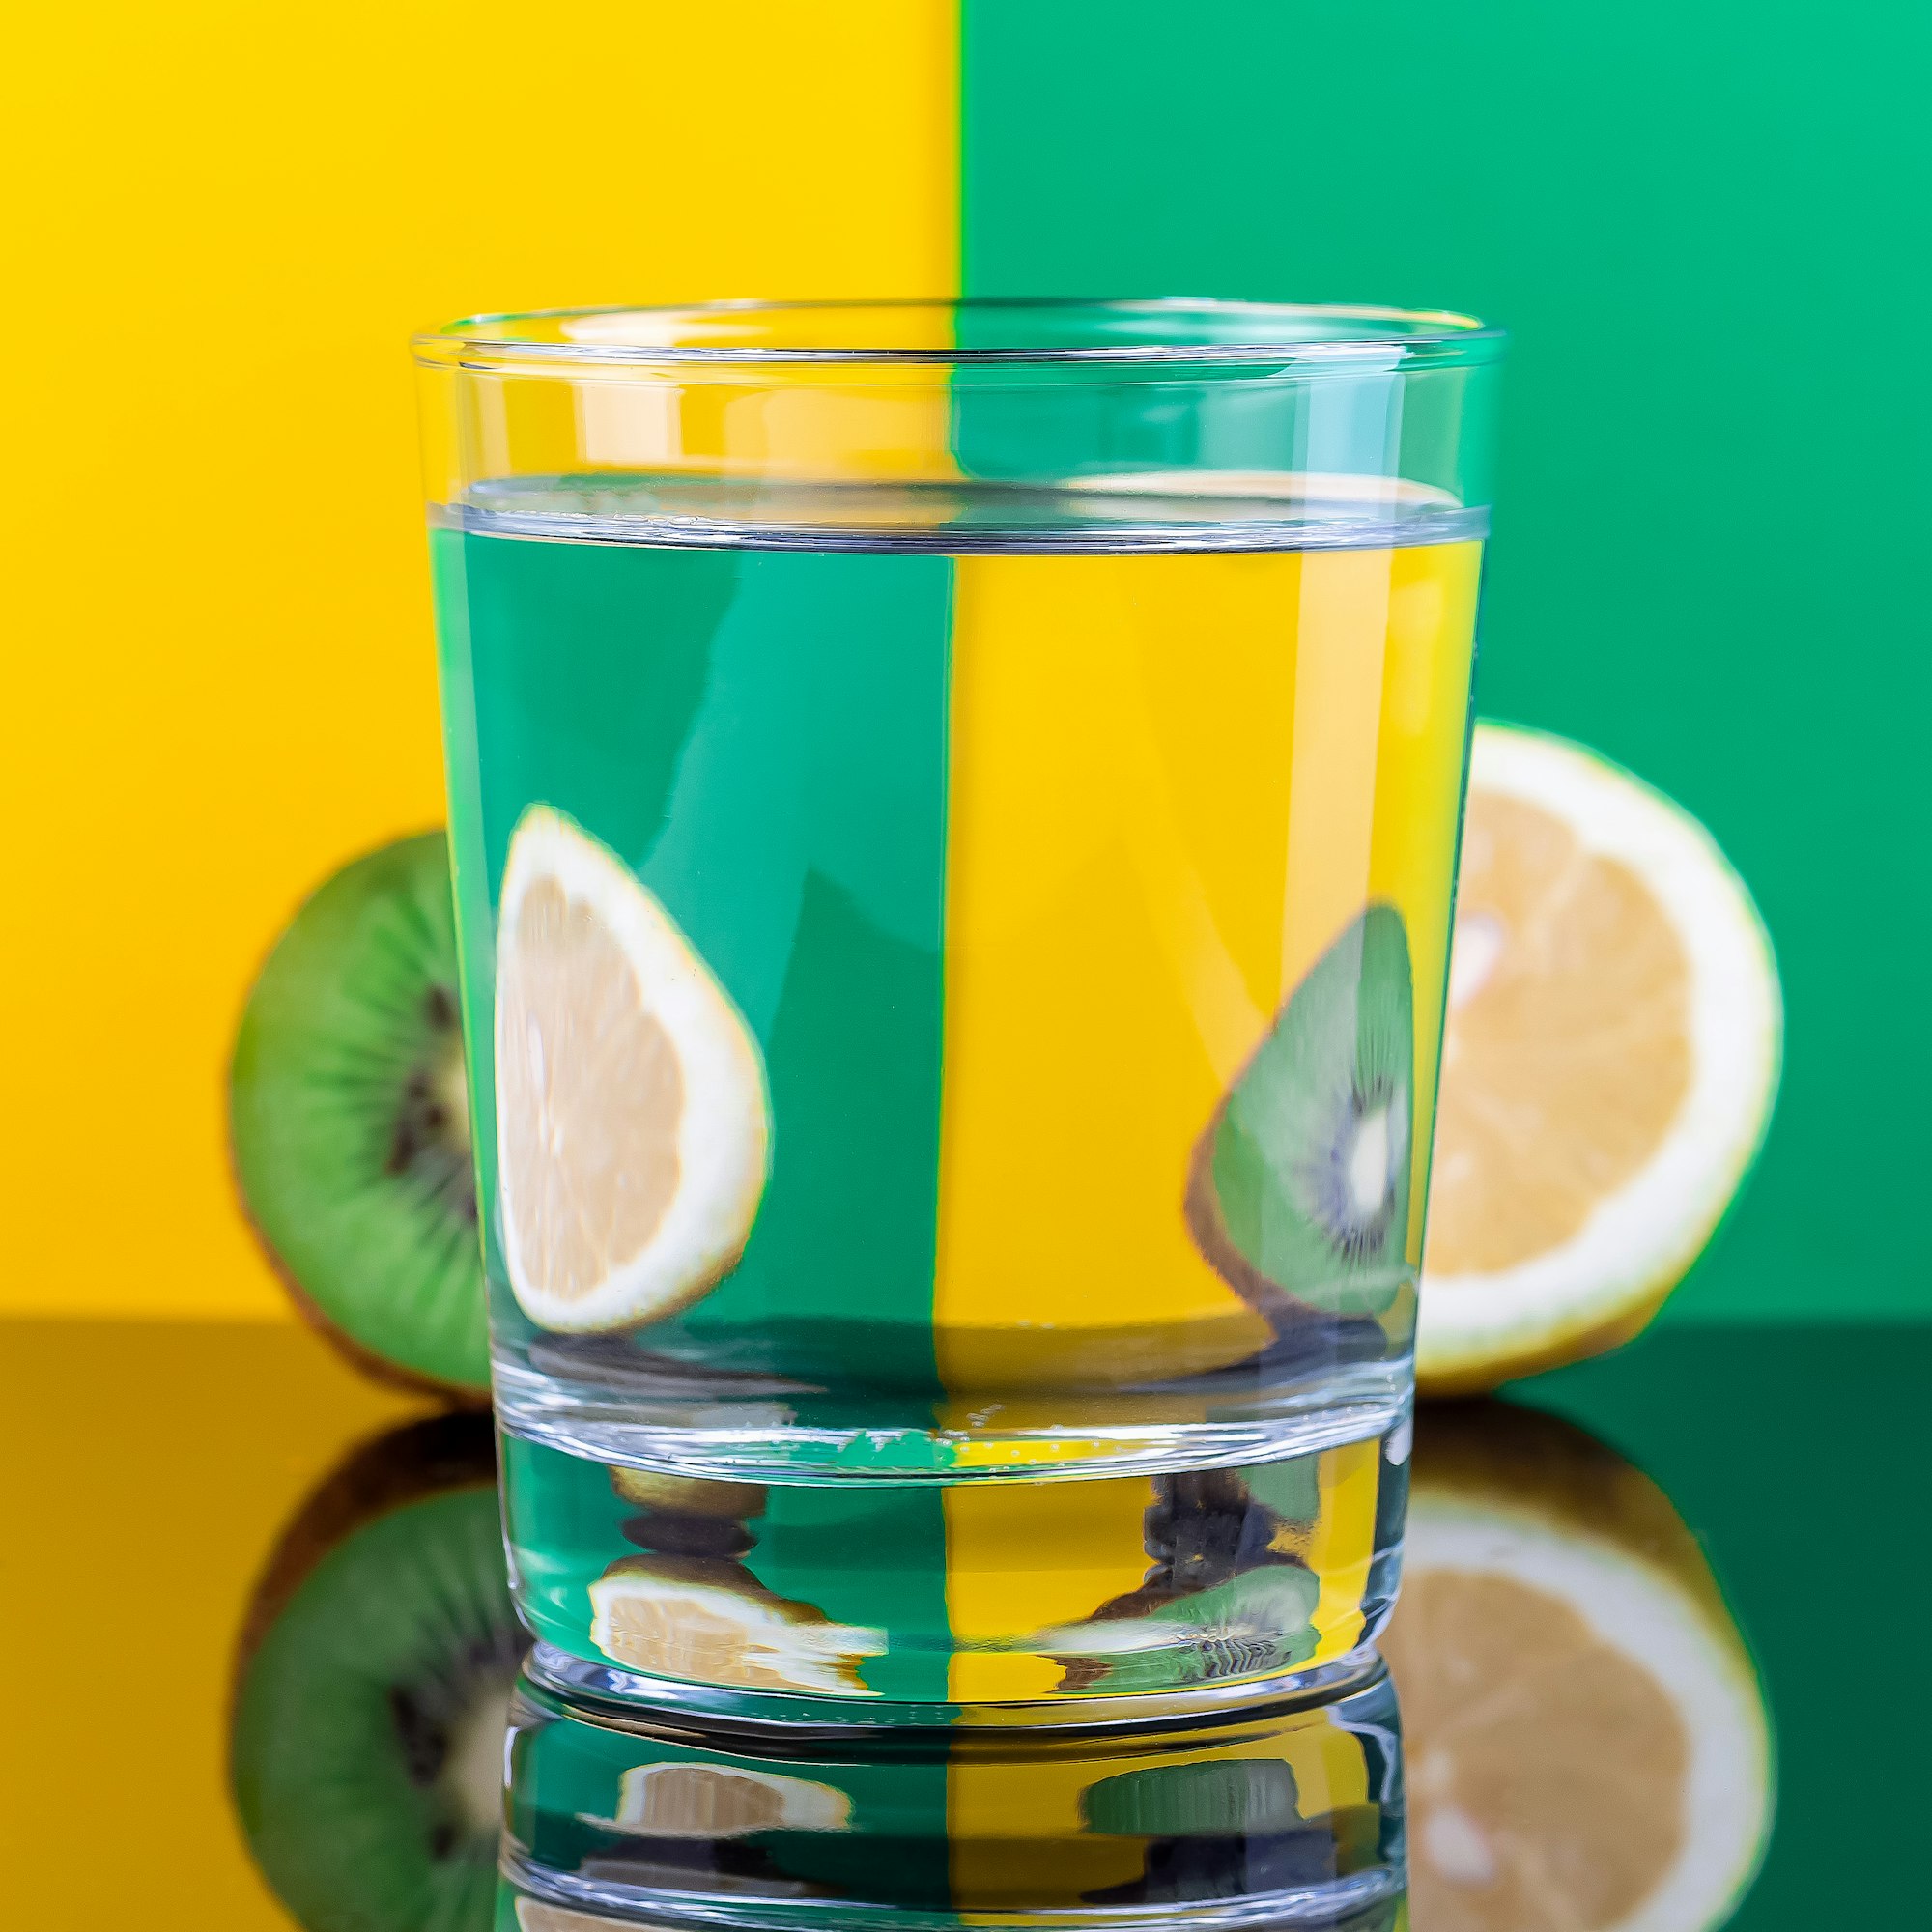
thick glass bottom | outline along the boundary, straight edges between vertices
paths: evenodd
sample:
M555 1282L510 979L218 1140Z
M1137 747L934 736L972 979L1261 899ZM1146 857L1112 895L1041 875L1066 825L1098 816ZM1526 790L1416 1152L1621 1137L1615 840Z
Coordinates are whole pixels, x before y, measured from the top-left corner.
M1061 1465L1047 1482L1001 1468L953 1479L755 1482L596 1460L507 1430L500 1446L504 1510L518 1610L539 1640L538 1668L557 1689L704 1715L787 1723L1098 1722L1108 1710L1207 1708L1354 1677L1394 1601L1406 1495L1409 1426L1406 1410L1392 1426L1325 1446L1226 1467L1127 1474Z
M1227 1719L1346 1695L1382 1668L1378 1651L1369 1642L1331 1662L1272 1675L1126 1693L984 1702L894 1703L760 1694L643 1675L576 1657L539 1641L528 1651L524 1668L530 1683L581 1706L608 1708L614 1719L641 1705L662 1721L731 1726L769 1739L803 1733L815 1737L913 1728L983 1728L1079 1733Z

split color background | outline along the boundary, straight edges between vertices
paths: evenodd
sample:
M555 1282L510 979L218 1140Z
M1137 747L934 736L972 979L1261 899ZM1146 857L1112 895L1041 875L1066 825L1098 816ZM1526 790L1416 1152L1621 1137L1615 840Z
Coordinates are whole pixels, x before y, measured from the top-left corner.
M349 854L441 815L407 332L478 307L750 294L1191 292L1462 304L1516 330L1481 690L1486 708L1592 741L1679 796L1710 823L1759 894L1784 962L1791 1035L1781 1113L1745 1206L1644 1357L1539 1382L1537 1391L1633 1446L1700 1527L1731 1493L1760 1498L1756 1531L1713 1550L1776 1684L1817 1686L1821 1606L1842 1595L1833 1550L1876 1548L1895 1506L1860 1430L1924 1397L1924 1341L1703 1325L1776 1317L1896 1318L1932 1304L1924 1208L1928 798L1927 406L1917 337L1930 272L1915 211L1932 151L1921 97L1932 17L1900 0L1822 14L1792 0L1336 6L1248 0L1188 10L1143 0L777 0L533 15L503 1L348 0L318 13L242 0L102 1L17 15L0 68L8 346L1 485L9 620L0 799L10 836L0 962L7 1029L0 1184L11 1246L0 1307L35 1316L120 1315L168 1326L21 1327L0 1336L9 1468L32 1472L5 1571L22 1655L67 1626L110 1546L143 1613L116 1624L111 1671L21 1673L25 1731L73 1747L7 1765L0 1805L37 1854L14 1872L10 1901L30 1922L80 1924L70 1865L155 1928L283 1926L218 1807L227 1655L249 1577L298 1497L352 1435L399 1411L297 1334L231 1204L222 1136L221 1071L242 994L264 949L304 892ZM1843 1819L1875 1850L1909 1841L1911 1792L1869 1789L1862 1739L1923 1722L1923 1676L1781 1737L1784 1816L1752 1924L1815 1925L1843 1906ZM98 1740L121 1737L112 1828L103 1833ZM1796 1568L1791 1520L1841 1534ZM1795 1454L1802 1416L1829 1452Z
M1516 332L1478 701L1488 712L1567 731L1623 759L1706 818L1759 895L1785 968L1790 1039L1780 1115L1744 1208L1664 1320L1896 1316L1932 1307L1932 1242L1916 1200L1932 1050L1919 986L1932 930L1922 873L1932 816L1917 755L1932 685L1917 533L1926 526L1926 400L1896 327L1928 289L1924 254L1895 231L1902 183L1924 178L1932 138L1914 93L1932 26L1895 0L1822 27L1788 0L1577 11L1520 0L1339 10L1241 0L1191 24L1154 0L848 0L834 8L631 9L621 29L536 36L503 0L446 14L354 0L321 19L213 0L156 14L117 0L83 16L41 11L16 28L0 128L14 197L6 526L14 635L0 798L14 832L0 976L11 1030L4 1172L13 1251L0 1307L43 1314L283 1316L231 1203L223 1147L220 1075L240 998L262 952L303 892L351 853L442 814L406 333L473 308L751 294L1186 292L1457 304Z

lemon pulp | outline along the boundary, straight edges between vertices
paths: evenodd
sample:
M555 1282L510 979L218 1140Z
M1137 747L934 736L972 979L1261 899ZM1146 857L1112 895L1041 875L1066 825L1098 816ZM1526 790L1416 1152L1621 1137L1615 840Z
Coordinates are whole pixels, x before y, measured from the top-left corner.
M570 1330L614 1329L656 1319L696 1298L738 1260L765 1186L770 1131L762 1060L749 1028L719 982L659 903L617 856L554 810L533 806L517 825L505 869L497 951L496 1092L504 1245L512 1289L525 1313L543 1327Z

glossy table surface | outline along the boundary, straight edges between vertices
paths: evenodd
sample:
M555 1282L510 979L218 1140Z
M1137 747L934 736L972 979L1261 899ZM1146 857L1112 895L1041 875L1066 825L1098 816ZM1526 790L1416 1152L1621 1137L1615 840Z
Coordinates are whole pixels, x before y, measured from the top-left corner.
M411 1399L363 1381L296 1325L0 1325L7 1482L0 1561L12 1717L3 1765L10 1923L74 1927L267 1928L295 1924L252 1864L229 1792L229 1726L238 1644L263 1567L301 1504L356 1447L424 1411ZM1775 1743L1775 1811L1766 1858L1731 1922L1757 1932L1889 1918L1931 1792L1921 1743L1932 1720L1932 1673L1914 1613L1932 1578L1918 1502L1925 1461L1918 1422L1932 1377L1932 1327L1676 1327L1655 1332L1615 1356L1516 1386L1508 1399L1562 1415L1652 1479L1697 1537L1756 1668ZM1575 1919L1485 1906L1482 1887L1444 1888L1417 1824L1419 1747L1409 1712L1413 1925L1421 1932L1583 1932ZM1561 1721L1559 1691L1527 1677L1512 1688L1525 1722ZM1418 1491L1430 1478L1428 1418L1415 1456ZM1391 1634L1401 1681L1406 1633L1400 1608Z

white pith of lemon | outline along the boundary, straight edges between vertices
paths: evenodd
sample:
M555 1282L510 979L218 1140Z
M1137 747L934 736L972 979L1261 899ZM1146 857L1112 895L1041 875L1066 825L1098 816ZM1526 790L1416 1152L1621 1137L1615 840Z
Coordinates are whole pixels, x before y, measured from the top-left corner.
M1706 831L1669 800L1585 750L1541 733L1485 724L1474 734L1419 1320L1417 1374L1425 1392L1467 1391L1623 1340L1639 1328L1702 1250L1750 1164L1769 1115L1780 1060L1781 1009L1772 947L1747 892Z
M883 1630L829 1622L809 1606L750 1589L736 1590L653 1570L646 1560L624 1559L588 1587L593 1615L591 1640L606 1656L639 1673L698 1683L848 1697L876 1696L858 1675L859 1664L888 1648Z
M734 1264L749 1235L765 1183L771 1129L762 1057L744 1018L665 909L615 855L561 814L540 805L526 810L510 841L499 908L496 1002L496 1087L503 1248L515 1297L530 1320L549 1329L596 1332L659 1319L694 1299Z
M633 1836L720 1840L774 1830L831 1832L849 1830L852 1804L848 1793L825 1782L738 1766L687 1762L660 1762L633 1767L622 1775L617 1817L586 1821Z
M1703 1932L1721 1923L1757 1868L1771 1819L1771 1748L1761 1694L1740 1642L1709 1597L1615 1541L1529 1508L1418 1492L1407 1523L1403 1602L1384 1642L1404 1704L1412 1889L1442 1932L1518 1932L1559 1923L1600 1932ZM1464 1594L1460 1627L1446 1627L1457 1590Z

